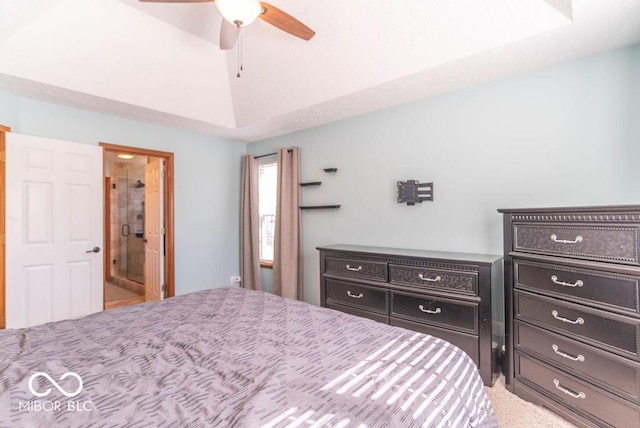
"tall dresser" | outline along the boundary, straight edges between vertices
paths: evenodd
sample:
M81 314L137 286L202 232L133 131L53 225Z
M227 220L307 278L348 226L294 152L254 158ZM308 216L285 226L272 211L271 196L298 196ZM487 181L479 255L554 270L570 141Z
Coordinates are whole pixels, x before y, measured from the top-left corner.
M527 209L499 209L504 216L505 326L506 355L504 364L507 388L522 398L547 407L580 426L627 427L640 427L640 308L639 295L640 267L640 205L628 206Z
M320 246L320 281L322 306L385 323L429 334L449 341L469 354L478 367L485 385L492 385L499 374L498 357L503 338L502 256L440 252L346 245Z

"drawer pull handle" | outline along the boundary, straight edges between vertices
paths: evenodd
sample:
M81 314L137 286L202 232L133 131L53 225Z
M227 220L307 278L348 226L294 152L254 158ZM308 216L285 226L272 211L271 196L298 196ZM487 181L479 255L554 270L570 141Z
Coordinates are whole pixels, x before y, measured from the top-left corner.
M363 293L361 293L357 295L350 293L352 292L348 290L347 293L348 296L354 298L359 299L363 297Z
M582 280L578 280L574 283L573 284L561 281L559 281L557 276L553 275L552 274L551 279L555 284L556 284L567 287L582 287L584 284Z
M558 311L554 310L553 309L552 314L554 318L566 323L575 324L580 324L580 325L584 324L584 319L580 317L579 317L575 320L571 320L567 318L559 316Z
M440 282L442 279L440 275L438 275L434 278L431 278L425 277L422 273L418 275L419 279L420 279L424 281L435 282Z
M561 385L559 380L555 379L553 379L553 384L554 382L555 387L564 393L571 396L575 398L585 399L586 397L585 393L583 392L576 393L566 388Z
M439 307L434 310L425 309L425 308L421 303L419 306L420 311L430 314L437 314L441 313L441 308L439 308Z
M346 266L345 266L347 270L357 272L361 271L364 268L361 266L356 267L358 268L354 268L347 264Z
M564 352L559 350L559 347L555 344L553 344L552 347L553 351L557 354L563 357L574 361L578 361L582 362L586 361L584 356L580 354L576 357L575 357Z
M578 243L583 241L583 240L582 236L578 235L574 240L570 240L558 239L556 234L552 234L550 238L552 240L555 242L559 243L568 244L573 244Z

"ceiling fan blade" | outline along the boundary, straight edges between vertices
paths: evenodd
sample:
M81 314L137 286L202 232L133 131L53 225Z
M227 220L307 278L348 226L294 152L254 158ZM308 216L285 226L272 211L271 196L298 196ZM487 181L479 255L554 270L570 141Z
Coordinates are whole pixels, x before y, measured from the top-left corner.
M238 27L230 23L225 19L222 19L220 34L220 48L224 50L233 49L236 43L240 33L241 29Z
M259 18L280 29L290 34L305 40L310 40L315 34L315 32L305 25L290 15L275 7L265 2L260 2L263 8L263 11Z
M189 3L208 2L212 2L216 0L139 0L139 2L163 3Z

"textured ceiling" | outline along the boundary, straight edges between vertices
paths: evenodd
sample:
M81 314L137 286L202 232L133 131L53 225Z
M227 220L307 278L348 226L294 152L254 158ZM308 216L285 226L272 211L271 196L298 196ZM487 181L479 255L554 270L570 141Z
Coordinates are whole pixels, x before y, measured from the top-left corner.
M378 2L370 0L270 0L274 5L292 15L317 32L309 42L297 39L259 20L242 30L242 78L237 78L238 50L221 51L217 45L221 18L213 3L175 4L140 3L136 0L0 0L0 88L25 96L134 119L173 126L240 141L254 141L404 103L570 59L640 42L640 0L390 0Z

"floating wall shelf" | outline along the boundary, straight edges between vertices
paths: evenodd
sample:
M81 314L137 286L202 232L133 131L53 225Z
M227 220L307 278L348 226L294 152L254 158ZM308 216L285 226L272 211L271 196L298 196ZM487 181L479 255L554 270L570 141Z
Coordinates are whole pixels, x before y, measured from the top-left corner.
M320 209L336 209L340 207L342 205L319 205L315 206L300 206L299 208L303 210Z
M310 205L308 206L300 206L299 208L302 210L307 210L328 209L335 209L340 208L340 205ZM300 183L300 187L314 186L318 186L323 183L319 181L314 181L312 182L304 182ZM324 168L323 170L328 173L337 172L337 168Z

